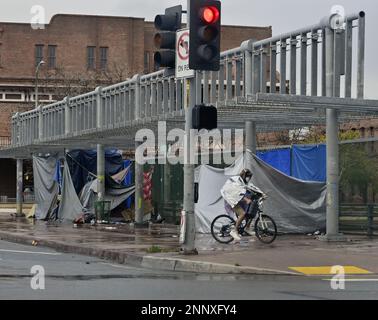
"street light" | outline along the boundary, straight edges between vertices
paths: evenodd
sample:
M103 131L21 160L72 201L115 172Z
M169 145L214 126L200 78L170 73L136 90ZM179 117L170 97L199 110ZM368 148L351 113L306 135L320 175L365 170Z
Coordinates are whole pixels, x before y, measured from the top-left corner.
M38 76L40 67L46 63L42 60L38 63L38 64L36 68L35 77L35 108L38 108L39 101L38 100Z

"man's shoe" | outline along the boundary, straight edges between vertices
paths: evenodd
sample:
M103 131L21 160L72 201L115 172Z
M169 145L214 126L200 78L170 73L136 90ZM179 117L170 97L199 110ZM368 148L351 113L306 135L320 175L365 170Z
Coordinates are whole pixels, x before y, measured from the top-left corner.
M237 241L241 241L241 238L236 231L237 230L233 230L230 232L231 238L232 236L234 240Z
M255 232L253 231L248 230L244 230L243 234L242 235L242 236L249 237L255 236Z

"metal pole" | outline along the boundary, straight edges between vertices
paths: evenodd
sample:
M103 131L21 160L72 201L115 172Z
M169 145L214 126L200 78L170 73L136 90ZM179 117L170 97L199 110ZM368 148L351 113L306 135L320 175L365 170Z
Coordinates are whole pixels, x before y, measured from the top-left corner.
M358 25L358 56L357 60L358 65L357 80L357 98L359 99L363 99L364 97L364 75L365 53L365 12L360 12L359 14Z
M44 132L43 127L43 110L42 106L38 106L37 108L38 112L38 138L40 141L43 140L43 136Z
M21 159L17 159L16 169L17 171L17 182L16 201L17 206L16 212L16 216L19 217L23 217L24 215L22 211L23 199L23 160Z
M189 103L185 111L185 133L184 156L184 193L183 206L184 216L186 220L185 225L185 236L180 251L184 254L198 254L198 253L195 247L195 224L194 201L194 166L191 162L191 154L194 150L191 149L191 144L192 114L192 110L196 102L196 79L199 73L195 71L195 77L189 80L189 88L190 92ZM187 21L190 21L190 0L187 0L188 15Z
M246 150L250 150L253 154L256 154L257 145L256 132L256 123L253 121L246 121L245 126L245 148Z
M144 181L143 172L143 164L139 164L135 158L135 224L139 226L143 224L144 211L143 190L143 179ZM140 146L141 142L136 141L135 144L135 149L136 149Z
M144 214L144 191L143 193L144 178L143 171L144 173L144 168L143 164L139 164L135 158L135 201L135 226L143 226ZM135 82L135 99L134 112L136 120L141 119L141 94L140 75L135 75L133 79ZM143 142L137 142L136 140L135 145L135 151ZM167 106L167 98L163 103L164 111L166 111ZM166 85L164 85L164 91L168 91ZM167 93L165 93L164 96L166 98L167 97Z
M338 115L336 110L331 109L327 109L326 116L327 117L326 124L327 150L327 190L326 213L326 234L323 240L330 241L339 241L343 240L341 235L339 233L339 158L338 137ZM335 30L326 27L326 57L326 93L327 97L335 97L335 88L334 84L335 78L335 61L334 50Z
M102 201L104 200L105 192L105 155L104 146L100 144L97 144L97 193L98 201Z

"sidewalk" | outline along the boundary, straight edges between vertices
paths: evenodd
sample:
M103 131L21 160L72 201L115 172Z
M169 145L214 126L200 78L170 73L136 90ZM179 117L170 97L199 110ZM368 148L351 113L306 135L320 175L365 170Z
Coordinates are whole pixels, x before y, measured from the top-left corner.
M220 245L209 235L197 235L196 246L200 254L196 256L186 256L179 254L178 231L178 226L162 224L156 224L144 229L126 225L79 226L75 228L72 224L65 225L20 218L16 220L8 213L0 213L0 239L8 241L49 247L59 251L94 256L119 263L155 269L175 271L185 271L203 273L232 273L300 275L318 273L318 269L295 269L299 267L321 267L339 265L353 267L351 273L362 274L368 272L372 274L378 274L378 239L369 239L365 237L355 236L348 237L348 241L344 243L328 243L319 241L312 236L281 236L271 245L265 245L252 238L247 238L238 244Z

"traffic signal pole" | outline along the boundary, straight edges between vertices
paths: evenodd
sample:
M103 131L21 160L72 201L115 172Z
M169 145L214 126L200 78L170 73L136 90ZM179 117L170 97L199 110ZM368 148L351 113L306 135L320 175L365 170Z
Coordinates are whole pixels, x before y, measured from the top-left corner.
M196 82L197 72L195 72L195 77L189 79L189 91L190 93L188 106L185 111L185 133L184 156L184 191L183 208L185 215L185 236L184 241L181 247L181 253L190 255L191 254L198 254L198 253L195 247L195 223L194 200L195 193L194 192L194 173L195 167L193 163L191 163L191 156L193 152L191 142L192 116L192 111L197 100L196 89ZM190 17L190 0L187 0L187 24L189 29Z

